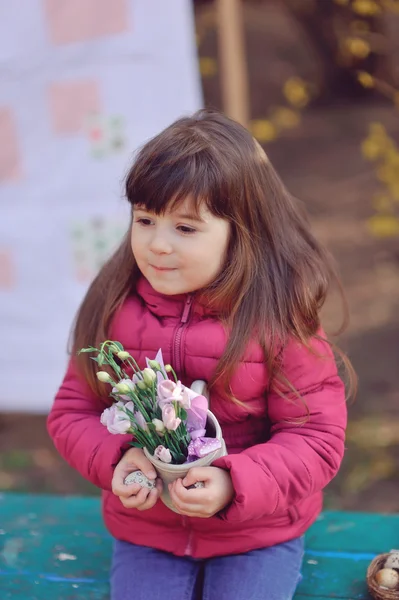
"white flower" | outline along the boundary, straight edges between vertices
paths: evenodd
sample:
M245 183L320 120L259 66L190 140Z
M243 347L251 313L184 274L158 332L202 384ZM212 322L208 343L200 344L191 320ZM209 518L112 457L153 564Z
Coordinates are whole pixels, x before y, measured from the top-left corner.
M147 386L151 386L152 384L156 379L156 374L152 369L147 367L147 368L144 369L142 373L144 381L147 385Z
M126 379L121 379L112 389L112 393L116 394L120 394L120 397L124 400L130 400L130 398L127 394L131 391L134 391L135 387L134 383L130 379L124 378Z
M149 360L147 359L148 366L152 369L156 370L160 370L161 368L159 362L155 360Z
M117 354L118 358L122 360L126 360L131 355L126 351L119 351Z
M126 394L130 392L130 391L134 391L135 386L134 386L133 382L129 379L121 379L116 385L113 389L113 391L115 390L121 393Z
M165 426L162 420L155 418L152 421L153 425L154 423L155 428L158 433L163 433L165 430Z
M100 382L107 383L111 382L111 378L109 374L105 371L98 371L96 374L97 378Z

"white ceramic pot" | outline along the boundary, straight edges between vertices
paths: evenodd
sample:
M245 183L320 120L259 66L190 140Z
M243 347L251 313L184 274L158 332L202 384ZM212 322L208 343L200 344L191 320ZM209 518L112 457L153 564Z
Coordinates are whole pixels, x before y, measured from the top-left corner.
M144 447L144 453L153 465L158 475L162 480L163 484L163 491L161 495L161 499L167 507L175 512L179 512L173 506L169 493L168 484L179 478L184 478L190 469L197 467L203 467L208 466L216 459L227 454L225 442L222 436L222 431L216 418L211 411L208 410L207 427L207 437L215 437L221 441L221 448L212 452L205 456L189 463L177 465L178 464L168 464L161 461L152 455Z

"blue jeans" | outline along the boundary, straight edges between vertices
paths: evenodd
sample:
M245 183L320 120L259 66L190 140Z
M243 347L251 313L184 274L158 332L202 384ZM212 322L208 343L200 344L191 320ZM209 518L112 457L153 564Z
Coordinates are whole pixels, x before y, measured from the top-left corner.
M272 547L252 551L244 554L223 556L207 559L195 559L188 557L179 557L154 549L115 540L111 574L111 600L291 600L301 578L300 573L304 550L304 541L302 537Z

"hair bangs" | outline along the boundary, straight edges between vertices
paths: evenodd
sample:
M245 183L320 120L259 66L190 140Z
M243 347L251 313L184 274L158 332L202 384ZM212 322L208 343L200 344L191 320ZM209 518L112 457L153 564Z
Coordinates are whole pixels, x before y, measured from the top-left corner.
M155 154L146 157L145 164L141 164L144 158L141 154L126 179L126 196L132 207L139 206L158 215L163 214L168 210L175 210L188 198L192 204L190 208L195 215L199 215L201 206L205 205L210 212L217 216L226 217L226 203L223 199L226 194L226 184L227 174L218 169L216 160L208 151L203 149L194 153L181 153L176 157L176 150L171 149L169 153Z

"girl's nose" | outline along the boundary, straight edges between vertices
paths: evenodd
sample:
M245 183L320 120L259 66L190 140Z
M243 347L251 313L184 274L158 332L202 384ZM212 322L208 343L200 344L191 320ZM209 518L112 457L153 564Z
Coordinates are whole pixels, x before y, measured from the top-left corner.
M156 232L153 236L150 242L150 251L155 254L172 254L172 247L166 236L160 232Z

